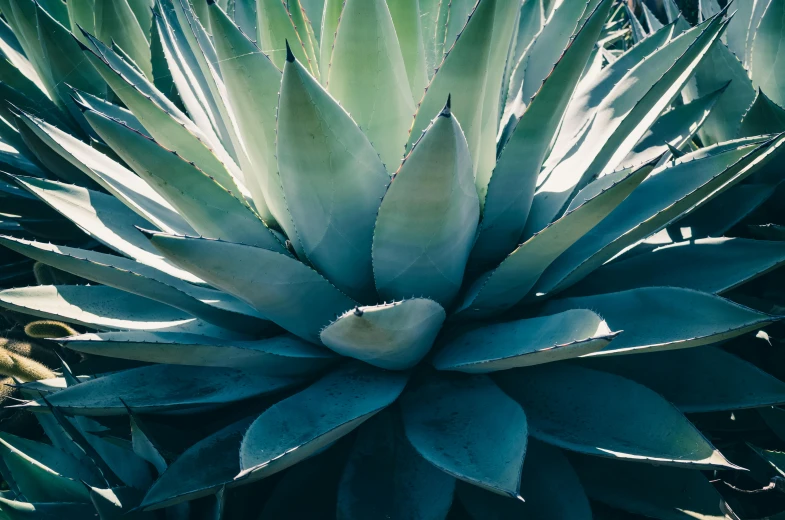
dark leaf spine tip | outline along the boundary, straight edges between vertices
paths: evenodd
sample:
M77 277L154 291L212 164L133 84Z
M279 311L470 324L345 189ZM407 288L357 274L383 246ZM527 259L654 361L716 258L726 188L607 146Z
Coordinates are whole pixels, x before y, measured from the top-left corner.
M215 4L215 0L207 0L207 5L211 5Z
M364 312L358 307L357 306L354 310L354 315L358 317L359 317L363 316Z
M286 48L287 57L286 55L286 61L292 63L296 60L295 59L288 42L288 39L285 40Z
M444 108L443 109L439 115L441 117L451 118L451 94L448 94L448 98Z

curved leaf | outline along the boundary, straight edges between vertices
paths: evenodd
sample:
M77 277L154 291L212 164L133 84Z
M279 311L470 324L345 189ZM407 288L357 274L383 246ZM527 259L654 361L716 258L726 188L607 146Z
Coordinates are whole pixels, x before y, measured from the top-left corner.
M533 200L531 212L525 226L524 237L528 237L541 230L561 214L568 205L576 191L582 189L592 179L605 172L612 171L634 147L663 111L679 93L694 69L719 37L725 23L717 17L680 35L636 65L614 87L598 108L585 139L575 151L558 164L548 178L538 189Z
M481 199L484 205L483 217L478 238L474 246L470 260L470 269L480 271L491 269L500 262L518 245L531 205L537 178L544 158L554 137L558 132L565 111L594 45L605 21L612 2L606 0L598 4L555 65L548 63L550 73L541 87L538 80L536 95L530 102L515 126L511 136L502 150L487 186L481 186ZM558 18L573 6L563 5L552 15ZM571 4L587 5L584 1L571 1ZM571 35L575 25L574 21L569 31Z
M743 221L774 195L777 185L766 184L767 170L775 170L777 175L776 167L762 169L754 179L762 182L750 182L734 186L701 206L694 211L690 211L681 218L669 226L671 229L676 228L680 231L685 228L689 230L691 240L701 237L718 237L723 236L736 225Z
M457 478L500 494L518 498L521 474L527 443L527 419L521 407L507 396L485 375L455 378L446 376L432 378L405 394L401 402L402 418L407 438L418 453L441 470Z
M202 277L211 284L247 302L262 313L264 317L304 339L318 344L320 330L343 312L356 306L355 302L343 294L311 268L286 255L264 249L213 240L156 234L151 237L150 242L174 263Z
M341 355L353 357L378 367L390 370L403 370L413 367L428 353L446 317L445 311L437 302L424 298L418 298L367 307L359 307L348 311L322 330L320 337L324 344Z
M617 374L643 384L660 394L685 413L696 413L744 409L785 404L785 384L757 367L717 347L706 346L699 348L649 354L645 356L616 356L585 360L586 366Z
M12 500L0 497L0 511L10 520L81 520L95 514L95 510L92 504L82 503L53 502L45 503L30 503Z
M288 236L294 240L296 236L283 195L275 154L276 146L276 119L279 93L281 85L281 72L255 44L249 40L215 3L209 7L211 27L216 46L216 51L228 98L237 121L240 139L250 162L250 168L243 168L243 174L255 200L262 197L275 220L280 224Z
M194 233L190 225L176 212L172 206L152 189L149 185L123 166L92 147L55 127L43 121L28 116L20 119L44 142L65 159L117 198L138 215L166 231L183 234Z
M295 28L293 20L286 3L281 0L257 0L257 40L262 51L269 55L274 64L280 69L284 69L286 57L286 43L293 46L292 51L301 63L307 63L311 73L318 77L318 62L311 60L316 57L308 54L306 48Z
M460 289L467 259L475 238L479 214L479 204L473 181L471 159L465 138L458 122L451 114L449 103L427 129L396 174L383 199L376 218L373 240L373 272L377 290L383 299L399 299L419 295L431 298L447 308Z
M520 493L522 501L500 496L470 485L458 482L457 496L472 518L476 520L514 520L526 518L557 520L591 520L592 512L578 477L563 454L558 449L530 438L524 463Z
M466 293L460 310L473 316L485 316L508 309L523 299L550 265L588 232L615 210L644 180L652 170L653 164L647 164L606 186L596 194L577 194L580 199L585 201L558 220L527 240L511 253L497 268L476 280Z
M785 105L785 89L782 85L785 80L782 71L785 56L781 55L783 40L785 40L785 28L783 28L782 20L785 15L785 3L781 0L769 0L757 26L754 31L754 38L751 48L749 67L753 84L767 93L775 103L781 106Z
M149 80L153 79L150 45L148 41L149 35L149 26L146 33L130 6L128 0L94 0L94 11L96 36L107 45L117 45L127 53L136 65Z
M211 177L186 160L159 145L151 139L120 123L95 112L87 111L84 115L88 122L101 137L144 180L175 208L196 231L211 238L219 238L265 248L284 253L284 247L270 230L244 201L239 200L242 195L227 190Z
M662 115L643 136L632 151L620 164L620 168L635 166L659 157L668 150L668 144L678 150L690 142L705 121L710 115L714 106L727 89L728 84L714 92L684 105L678 106Z
M661 286L686 288L709 293L724 293L774 269L785 263L785 247L784 243L738 238L709 238L660 246L649 252L622 258L604 265L570 290L570 295L580 295L616 292L645 287Z
M785 110L773 101L759 88L754 101L747 111L742 120L738 132L738 137L742 137L775 133L779 133L785 130Z
M29 410L50 405L68 414L95 416L126 415L129 407L137 413L158 413L192 409L207 406L218 406L283 390L299 383L299 379L283 377L262 376L258 371L215 367L199 367L172 365L152 365L113 373L89 380L47 396L46 401L33 401L26 406Z
M420 457L398 430L391 414L383 412L370 420L361 428L343 472L338 491L337 516L346 519L381 518L414 518L428 520L446 517L452 503L455 480Z
M421 0L400 0L387 3L393 23L405 65L413 101L418 101L423 96L428 80L428 75L426 69L426 62L425 49L422 31L423 22L420 8Z
M658 466L629 462L619 462L601 458L572 455L570 461L577 472L588 495L592 499L635 514L666 520L723 520L728 518L728 510L722 497L704 475L699 471Z
M590 355L599 356L625 354L696 347L724 340L757 330L781 319L737 304L719 297L693 290L671 287L645 287L620 292L582 297L569 298L551 301L544 306L543 312L548 314L569 309L588 308L601 315L611 327L625 332L605 349Z
M540 279L535 288L538 292L547 293L557 292L577 282L618 253L666 225L685 211L709 200L720 192L745 178L777 153L785 138L778 137L757 146L745 145L746 141L732 142L727 146L708 147L686 155L656 170L602 222L593 228L552 263Z
M371 144L349 115L298 62L287 60L282 81L278 118L277 158L285 198L297 231L297 239L308 260L340 289L360 301L375 301L371 257L374 218L389 180L389 176ZM307 142L307 153L303 148Z
M49 285L4 290L0 292L0 305L9 309L44 318L68 322L100 330L135 330L185 332L221 337L233 337L237 335L227 330L210 325L174 308L154 301L106 286Z
M308 457L351 431L396 400L406 385L407 376L401 373L387 372L357 363L349 363L325 376L304 390L275 404L260 415L247 430L240 446L240 458L242 470L235 479L260 479L280 471Z
M566 364L548 364L541 366L502 372L494 376L495 381L526 410L531 436L561 448L602 457L648 461L657 464L708 469L735 469L678 410L653 391L639 384L615 375Z
M193 285L148 266L122 257L68 247L0 236L0 244L35 260L89 280L160 302L182 310L215 325L250 334L269 328L269 323L257 312L245 304L222 292Z
M563 360L590 354L603 349L619 333L610 331L606 323L596 313L582 309L576 309L555 315L480 326L448 338L434 359L434 366L439 370L452 370L471 373L484 373Z
M87 481L94 485L101 485L104 481L100 474L83 465L76 459L51 446L26 439L3 432L0 436L0 455L5 466L13 476L14 482L26 499L36 502L89 502L89 495L81 481Z
M76 225L83 231L103 244L120 253L139 262L181 279L194 283L201 282L196 276L174 266L161 256L135 227L149 227L149 223L134 213L112 196L72 185L41 179L17 177L15 180L24 188L46 203Z
M326 85L329 92L342 104L365 133L389 171L394 171L399 164L415 108L399 41L390 11L385 0L345 0L333 46Z
M249 425L253 422L253 417L247 417L226 427L196 443L183 452L148 490L140 506L144 510L154 510L211 495L223 488L232 486L234 477L240 469L240 461L238 455L238 448Z
M295 376L314 372L324 367L335 358L328 350L317 348L290 335L282 335L267 339L248 341L234 341L183 333L167 333L123 331L124 332L90 333L59 339L59 343L74 351L122 359L165 364L252 369L264 375L277 376Z

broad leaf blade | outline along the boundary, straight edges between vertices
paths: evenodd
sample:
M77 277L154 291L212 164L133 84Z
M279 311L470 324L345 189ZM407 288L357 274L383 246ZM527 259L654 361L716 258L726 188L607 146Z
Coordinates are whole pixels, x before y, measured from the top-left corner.
M402 417L407 438L418 453L438 468L454 477L503 495L518 497L522 469L527 443L527 423L526 416L520 406L508 397L486 376L452 378L443 376L430 379L421 386L406 393L402 399Z
M416 298L368 307L359 307L348 311L321 331L320 338L324 344L339 354L361 360L378 367L390 370L403 370L415 366L429 351L446 317L444 309L437 303L426 298Z
M680 412L656 393L641 385L615 375L566 364L548 364L535 367L503 372L494 376L498 384L526 410L531 435L539 440L570 450L602 457L646 461L657 464L708 469L736 468L722 456ZM644 408L647 414L639 413Z

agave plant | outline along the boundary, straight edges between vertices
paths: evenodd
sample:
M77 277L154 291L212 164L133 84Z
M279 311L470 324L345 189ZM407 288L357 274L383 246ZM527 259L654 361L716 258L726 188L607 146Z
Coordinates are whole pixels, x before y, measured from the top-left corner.
M8 485L0 509L8 518L157 518L164 511L167 518L445 518L459 509L473 518L592 519L589 500L660 519L679 510L704 519L733 515L700 470L738 471L683 414L763 407L785 403L785 384L719 346L781 319L719 296L785 263L785 243L721 237L731 219L720 203L746 184L779 182L773 170L785 136L766 131L701 147L695 135L727 93L722 87L684 104L680 95L730 24L724 9L692 28L674 21L627 48L630 18L611 0L524 1L344 0L214 2L109 0L82 2L0 0L3 52L23 80L7 90L0 136L32 165L7 177L27 195L71 222L100 247L75 247L3 235L0 243L18 253L98 285L41 285L0 291L0 305L16 312L71 323L80 333L57 339L69 351L124 360L123 370L77 376L64 364L62 376L18 385L51 443L0 434L1 473ZM671 242L685 228L708 238ZM755 129L767 116L751 114L745 121Z

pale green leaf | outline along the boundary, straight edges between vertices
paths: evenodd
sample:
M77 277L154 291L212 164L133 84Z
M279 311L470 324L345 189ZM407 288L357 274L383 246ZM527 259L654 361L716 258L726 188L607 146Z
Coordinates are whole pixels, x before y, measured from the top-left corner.
M368 307L359 307L348 311L322 330L320 337L322 342L337 353L364 361L372 365L389 370L401 370L413 367L428 353L446 317L445 311L437 302L424 298L416 298Z
M785 76L782 72L785 55L781 55L785 31L782 21L785 16L785 0L769 0L767 5L754 32L754 38L751 48L749 67L751 76L754 86L766 92L773 102L781 106L785 105Z
M319 344L319 332L339 315L356 306L355 302L342 293L311 268L286 255L264 249L212 240L155 234L151 239L153 245L174 263L203 278L213 285L249 303L271 321L304 339Z
M264 375L291 376L311 373L324 367L335 358L328 350L316 347L290 335L282 335L266 339L247 341L235 341L183 333L131 332L88 333L61 339L60 343L72 350L84 353L145 362L180 365L253 369Z
M785 130L785 109L778 105L767 96L763 91L759 89L753 103L745 114L741 122L738 132L738 137L743 137L766 134L779 133Z
M153 76L149 38L130 6L128 0L93 0L94 4L95 30L95 35L107 45L115 44L125 51L148 79L152 80ZM147 31L149 35L149 26Z
M422 30L423 23L420 8L420 0L395 0L387 2L393 22L405 65L413 102L418 102L424 94L424 90L428 82L428 75L426 70L425 53Z
M400 45L389 9L385 0L346 0L337 30L326 84L329 93L339 101L365 133L389 171L395 171L400 163L415 107Z
M422 295L448 307L460 289L468 256L474 243L479 216L479 203L473 180L471 159L466 141L459 122L451 115L449 103L433 121L398 171L384 196L376 218L373 240L373 271L376 287L382 299L400 299Z
M390 178L372 145L348 114L298 62L287 59L282 82L278 118L277 158L284 195L297 232L296 238L308 261L339 288L354 298L364 301L375 300L371 259L374 219Z

